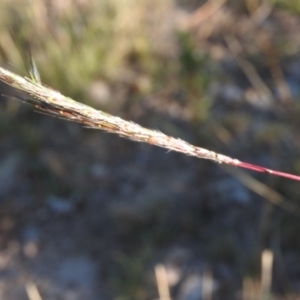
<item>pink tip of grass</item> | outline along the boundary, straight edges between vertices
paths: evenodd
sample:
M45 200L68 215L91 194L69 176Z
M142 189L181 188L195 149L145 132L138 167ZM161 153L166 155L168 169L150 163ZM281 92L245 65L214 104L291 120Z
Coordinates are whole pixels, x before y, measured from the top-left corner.
M236 164L236 166L247 169L252 170L258 172L271 174L277 176L286 178L298 181L300 181L300 176L288 173L278 171L270 169L257 165L247 163L240 161L240 162Z

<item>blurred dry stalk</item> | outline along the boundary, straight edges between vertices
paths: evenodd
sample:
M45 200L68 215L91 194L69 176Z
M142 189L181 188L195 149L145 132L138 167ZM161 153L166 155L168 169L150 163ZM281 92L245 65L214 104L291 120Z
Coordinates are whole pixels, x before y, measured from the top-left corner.
M171 300L169 287L166 269L164 265L163 264L159 264L155 266L155 273L157 284L159 295L159 299L162 300Z
M190 30L198 26L203 22L209 18L228 1L226 0L210 0L205 3L205 4L201 6L186 19L181 26L183 30Z
M212 300L213 296L214 284L213 278L213 274L212 274L211 270L206 270L203 275L202 286L202 299L205 300Z
M280 63L279 56L275 47L272 43L272 42L271 38L269 34L265 33L260 36L261 46L263 52L273 78L273 80L277 89L280 101L284 104L290 104L291 98L291 93L287 84L285 80L283 72L281 68Z
M264 299L269 297L271 292L272 276L273 266L273 258L274 260L273 254L271 250L265 250L262 252L261 259L261 264L262 268L261 275L261 299Z
M261 299L259 300L273 299L271 291L272 280L273 262L274 256L272 251L267 249L262 251L261 258L261 280L255 280L251 278L244 278L243 283L243 300L250 300Z
M271 91L259 75L255 68L251 63L241 56L242 48L238 40L231 36L226 36L225 39L228 46L233 55L241 68L251 83L256 92L260 99L262 105L269 105L273 100L273 96Z
M26 284L25 288L26 288L27 295L29 299L30 300L42 300L42 298L39 292L37 286L32 282L28 282L30 283Z
M289 201L283 196L277 192L261 182L252 177L246 173L242 171L237 169L229 168L226 165L221 168L234 177L245 186L252 191L259 195L273 204L278 206L290 213L299 217L300 215L300 211L297 205L290 201Z

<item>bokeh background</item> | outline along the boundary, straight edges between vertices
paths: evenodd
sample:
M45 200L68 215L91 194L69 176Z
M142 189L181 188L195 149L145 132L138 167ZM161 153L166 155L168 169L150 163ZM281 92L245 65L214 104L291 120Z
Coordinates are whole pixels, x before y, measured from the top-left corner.
M9 96L0 99L0 298L9 300L72 299L160 300L263 299L300 299L300 195L298 182L254 173L222 168L217 164L173 153L144 144L137 144L103 132L84 128L77 124L36 113L33 108ZM37 65L43 83L78 101L206 148L249 162L292 173L300 174L300 101L300 0L90 0L0 0L0 65L25 77L29 48ZM1 94L12 95L10 88L1 83ZM158 288L169 290L170 297L158 293Z

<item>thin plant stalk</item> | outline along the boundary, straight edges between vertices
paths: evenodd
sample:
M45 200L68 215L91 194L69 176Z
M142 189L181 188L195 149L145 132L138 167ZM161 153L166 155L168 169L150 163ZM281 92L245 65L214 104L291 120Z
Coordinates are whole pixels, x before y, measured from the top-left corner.
M97 129L101 129L107 132L117 134L120 136L134 141L147 143L173 151L180 152L190 156L194 156L203 159L207 159L219 163L233 166L287 178L293 180L300 181L300 176L270 169L261 166L248 163L203 148L192 145L182 140L166 135L161 132L145 128L135 123L128 121L122 119L73 100L50 88L45 86L38 81L21 77L7 70L0 67L0 80L9 85L27 94L29 98L19 98L27 103L32 105L39 111L71 121L77 122L87 127Z

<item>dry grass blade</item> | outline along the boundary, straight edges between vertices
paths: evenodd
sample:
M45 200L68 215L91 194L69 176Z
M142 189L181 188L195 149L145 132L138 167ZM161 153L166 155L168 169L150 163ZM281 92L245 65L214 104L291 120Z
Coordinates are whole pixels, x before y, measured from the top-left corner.
M42 300L42 298L39 292L37 286L33 283L31 282L25 285L26 289L27 295L29 299L30 300Z
M272 277L272 273L274 257L273 252L270 250L265 250L262 252L261 259L261 264L262 268L261 275L261 299L268 299L271 293Z
M272 102L273 100L273 96L271 91L262 79L253 65L247 60L241 56L242 48L242 47L238 41L238 40L231 36L227 36L226 35L225 40L228 46L235 58L241 68L248 79L251 83L257 94L260 98L263 103L268 104Z
M221 169L223 169L234 177L245 186L252 191L261 196L273 204L280 207L284 210L290 213L295 216L300 217L300 211L297 205L287 199L283 196L262 183L257 180L246 173L240 170L229 168L225 166Z
M159 300L171 300L169 287L168 282L167 274L165 266L163 264L159 264L155 266L155 272L158 290L159 292Z
M139 142L143 142L161 147L169 150L183 153L187 155L210 160L218 163L225 164L279 176L295 180L300 181L300 176L285 173L246 163L230 157L202 148L190 144L182 140L171 137L157 131L144 128L137 124L103 112L75 101L48 87L41 84L19 76L0 67L0 80L9 85L24 92L30 96L30 99L21 99L25 102L35 106L39 110L48 114L64 118L76 122L80 123L90 128L101 129L108 132L117 134L122 137Z

